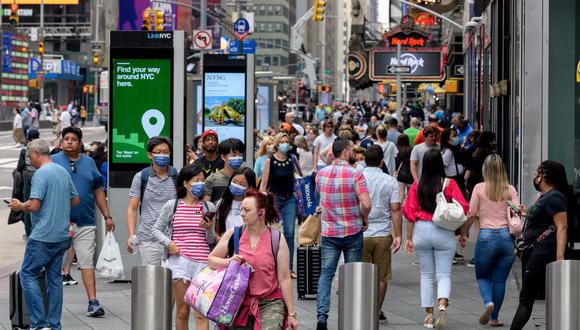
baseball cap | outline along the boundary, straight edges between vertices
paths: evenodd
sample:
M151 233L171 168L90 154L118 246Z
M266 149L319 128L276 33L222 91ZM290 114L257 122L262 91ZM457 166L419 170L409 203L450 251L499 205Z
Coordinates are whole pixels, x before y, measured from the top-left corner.
M218 133L213 130L207 130L203 132L201 137L202 141L209 135L214 135L218 140Z

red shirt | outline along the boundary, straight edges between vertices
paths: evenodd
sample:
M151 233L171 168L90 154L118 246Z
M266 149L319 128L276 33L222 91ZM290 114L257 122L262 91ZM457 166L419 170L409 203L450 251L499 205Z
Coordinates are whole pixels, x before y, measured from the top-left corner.
M407 221L412 222L419 220L432 221L433 213L422 210L419 203L417 187L417 181L415 181L411 187L403 208L403 214ZM448 201L454 199L460 203L464 210L464 213L467 214L469 210L469 206L457 184L453 179L449 179L449 185L444 189L444 194Z

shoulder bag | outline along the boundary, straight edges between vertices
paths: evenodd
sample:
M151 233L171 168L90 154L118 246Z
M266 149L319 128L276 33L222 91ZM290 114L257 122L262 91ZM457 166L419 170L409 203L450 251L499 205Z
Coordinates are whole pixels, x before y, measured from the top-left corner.
M436 196L436 208L433 217L433 223L439 227L450 231L454 231L464 224L467 220L463 208L459 202L453 199L448 203L444 194L445 189L449 183L449 179L445 177L441 191Z

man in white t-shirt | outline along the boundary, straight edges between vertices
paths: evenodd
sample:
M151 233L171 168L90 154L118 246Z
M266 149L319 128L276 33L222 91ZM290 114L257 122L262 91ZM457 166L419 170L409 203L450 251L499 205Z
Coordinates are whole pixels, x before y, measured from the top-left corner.
M71 126L71 115L69 111L63 111L60 117L61 126L61 130L67 127Z
M411 163L410 167L412 175L415 181L419 181L422 171L422 167L423 157L426 152L432 148L439 148L439 146L436 142L438 134L438 129L431 127L426 127L423 131L425 142L416 145L412 150L410 158Z
M320 169L328 165L320 155L321 151L323 150L333 143L337 136L333 134L335 126L333 120L328 119L323 122L323 133L318 136L313 142L314 150L313 165L312 169Z
M394 175L396 170L396 166L395 159L398 153L398 150L395 144L388 140L388 127L384 124L377 127L376 133L378 140L377 144L382 148L384 155L384 163L390 175Z

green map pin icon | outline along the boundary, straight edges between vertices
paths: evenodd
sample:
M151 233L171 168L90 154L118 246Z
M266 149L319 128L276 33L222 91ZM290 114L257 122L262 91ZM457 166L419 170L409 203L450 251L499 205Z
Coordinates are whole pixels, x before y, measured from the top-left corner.
M149 138L160 135L161 131L162 131L164 126L165 120L163 113L156 109L148 109L143 115L141 119L142 126L144 130ZM152 123L152 119L155 119L154 123Z

